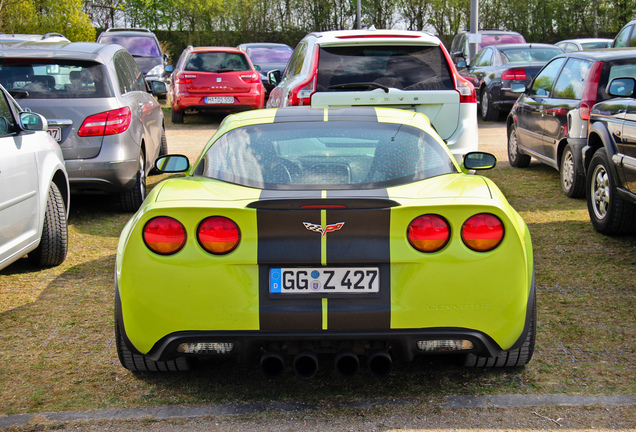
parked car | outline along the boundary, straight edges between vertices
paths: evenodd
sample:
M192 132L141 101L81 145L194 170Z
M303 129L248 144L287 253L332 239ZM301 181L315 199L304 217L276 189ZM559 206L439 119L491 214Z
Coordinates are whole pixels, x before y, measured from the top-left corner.
M636 233L636 79L636 68L634 68L624 77L612 79L608 87L608 95L614 98L595 104L591 110L588 144L584 149L584 165L586 172L586 193L588 210L592 224L597 231L608 235Z
M165 83L167 82L167 78L173 70L173 66L169 64L169 54L163 53L159 42L155 34L148 29L138 28L110 28L102 32L97 39L97 43L112 44L119 44L129 51L142 71L147 81L154 85L153 82L159 81ZM155 89L161 99L165 99L166 93L162 93Z
M469 43L477 43L475 54L487 46L503 44L526 43L525 38L520 33L512 31L494 30L490 30L484 29L475 34L465 31L458 33L453 39L450 51L453 61L456 65L461 61L468 63L472 61L469 50Z
M559 41L555 45L561 48L566 52L571 52L583 50L598 49L603 49L611 47L613 39L599 38L581 38L579 39L571 39Z
M349 30L312 33L303 38L296 48L283 75L277 70L269 72L270 81L277 85L271 93L266 106L273 108L292 106L309 106L317 108L352 106L372 106L399 108L420 112L426 114L459 162L465 154L478 148L478 142L475 89L469 82L458 74L447 52L439 39L424 33L394 30Z
M335 357L336 369L341 376L355 375L364 357L373 376L388 376L394 358L409 362L418 354L462 354L467 367L513 367L525 365L533 355L536 315L532 246L528 228L491 180L462 172L469 169L491 169L497 162L492 154L469 152L460 167L425 115L410 111L366 106L331 109L300 107L251 111L228 116L205 147L192 170L185 156L166 156L157 160L157 167L167 173L186 171L188 175L161 182L122 231L116 260L115 335L119 359L125 368L135 371L163 371L187 369L192 358L218 356L259 364L267 378L282 374L288 357L296 374L306 379L317 373L318 353Z
M173 123L183 123L186 111L191 113L204 112L237 112L246 110L263 108L265 103L265 90L258 73L245 53L237 48L227 47L195 47L189 46L182 53L172 75L172 84L170 91Z
M559 54L563 53L562 49L550 44L525 44L517 43L488 46L482 49L467 66L462 60L458 65L461 74L473 84L477 92L481 118L485 121L492 121L498 119L501 113L507 114L520 94L512 92L512 84L521 83L528 86L536 74L550 59Z
M0 270L28 254L29 262L41 266L56 266L64 261L68 248L67 218L69 207L69 185L61 150L58 145L46 131L48 122L41 115L24 111L0 85Z
M633 19L624 26L619 32L612 43L612 47L636 47L636 19Z
M268 82L267 75L270 70L284 70L287 63L293 52L292 48L285 44L279 43L245 43L239 45L238 48L246 53L258 71L266 91L266 100L274 86Z
M123 211L135 211L144 199L146 192L146 174L160 154L167 153L163 115L160 105L149 91L141 71L129 53L121 46L82 42L25 42L0 49L0 81L22 106L46 116L49 132L61 147L73 192L105 192L119 194Z
M582 197L585 193L585 176L582 161L582 149L587 144L588 122L591 108L596 103L611 98L606 89L609 82L613 77L630 76L636 72L636 49L624 48L566 53L553 58L538 74L529 88L521 84L515 90L523 92L513 107L507 119L508 147L508 155L511 166L520 168L527 167L532 157L560 171L562 191L569 197Z

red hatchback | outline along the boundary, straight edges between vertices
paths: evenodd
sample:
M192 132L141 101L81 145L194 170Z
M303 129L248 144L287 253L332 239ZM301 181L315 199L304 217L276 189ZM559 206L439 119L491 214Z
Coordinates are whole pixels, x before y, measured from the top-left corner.
M172 85L170 91L173 123L183 123L185 114L205 111L218 112L235 112L263 108L265 99L265 90L258 73L245 53L235 48L229 47L194 47L190 46L183 51L172 74Z

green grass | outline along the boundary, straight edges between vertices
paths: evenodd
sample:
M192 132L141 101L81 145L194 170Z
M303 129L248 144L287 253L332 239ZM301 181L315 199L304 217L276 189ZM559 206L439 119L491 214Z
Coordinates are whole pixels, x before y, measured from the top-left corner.
M102 197L81 196L74 200L69 222L70 248L67 260L57 268L36 271L23 259L0 272L0 414L178 404L227 403L257 401L289 401L329 405L338 401L365 398L425 398L438 396L525 393L606 394L636 394L636 304L636 237L606 237L595 232L589 222L584 200L567 199L560 191L557 172L549 168L535 164L524 170L502 167L485 173L496 182L529 225L535 250L538 309L538 332L535 356L526 368L515 370L474 370L462 368L441 358L418 358L413 363L397 364L390 377L378 381L363 372L350 380L335 377L331 357L320 358L321 366L315 379L300 381L290 371L276 381L265 381L256 364L238 365L230 361L203 362L197 370L179 374L132 374L119 365L113 339L113 269L119 233L130 215L111 211L118 204ZM160 178L150 177L152 185Z

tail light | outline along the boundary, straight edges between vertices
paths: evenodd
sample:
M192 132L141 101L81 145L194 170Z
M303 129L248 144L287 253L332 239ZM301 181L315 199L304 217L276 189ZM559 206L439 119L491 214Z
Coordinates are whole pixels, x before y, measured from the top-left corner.
M475 103L477 102L475 89L472 83L463 77L455 74L456 88L460 95L460 103Z
M314 72L310 77L299 84L291 90L288 96L287 103L288 106L311 106L311 97L316 91L316 85L317 73L319 58L319 50L316 49L313 61L309 68Z
M205 250L213 254L218 255L226 254L234 250L238 245L240 241L240 232L239 228L235 222L227 218L219 216L214 216L208 218L201 222L197 231L197 235L199 243Z
M450 238L450 228L448 222L440 216L431 214L416 217L409 225L407 231L407 237L409 242L416 250L427 253L439 251L447 244Z
M491 214L477 214L465 221L462 227L461 232L462 239L465 245L471 249L478 252L486 252L494 249L502 242L504 235L504 229L502 221L497 217Z
M581 120L589 120L591 108L597 101L598 89L603 62L595 62L589 73L588 78L583 93L579 112Z
M128 128L130 126L132 117L130 108L126 107L100 113L87 117L82 124L77 134L82 137L96 136L113 135L125 132Z
M258 73L254 72L255 73L244 74L240 74L239 76L244 82L249 84L261 82L260 77Z
M176 76L175 80L175 84L188 84L192 83L197 76L196 74L181 73Z
M169 217L157 217L147 222L143 230L143 238L144 242L149 249L154 252L161 255L170 255L175 253L182 249L185 244L186 238L186 231L182 224L178 221Z
M528 78L527 77L525 69L521 68L515 68L507 70L502 74L502 79L505 80L525 80Z

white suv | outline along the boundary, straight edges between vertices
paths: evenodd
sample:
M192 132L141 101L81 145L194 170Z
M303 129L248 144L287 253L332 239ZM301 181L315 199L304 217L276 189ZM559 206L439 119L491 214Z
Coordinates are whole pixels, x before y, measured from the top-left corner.
M458 75L448 53L439 39L421 32L390 30L350 30L311 33L300 41L291 57L284 72L272 71L267 75L271 84L276 84L266 105L272 108L290 106L309 106L317 108L333 108L347 106L370 106L391 107L425 113L460 164L465 154L478 149L478 138L475 91L471 83Z

